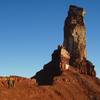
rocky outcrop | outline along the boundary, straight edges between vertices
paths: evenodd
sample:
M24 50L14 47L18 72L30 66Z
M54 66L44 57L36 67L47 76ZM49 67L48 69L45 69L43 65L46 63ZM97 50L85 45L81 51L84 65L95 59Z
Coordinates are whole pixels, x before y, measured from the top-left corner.
M70 62L69 62L71 66L79 68L80 71L78 72L85 74L87 74L91 76L96 76L96 73L94 67L95 67L88 59L87 61L86 54L86 30L84 22L84 16L85 12L84 9L73 5L72 5L69 7L68 16L65 21L64 28L64 40L63 45L65 49L69 52L70 56Z
M56 76L62 75L61 74L63 71L68 69L69 65L69 61L70 57L69 54L63 46L57 46L59 47L55 50L54 51L52 55L52 59L48 64L44 65L43 69L36 73L36 74L33 78L32 76L32 80L34 77L39 85L43 85L52 84L53 82L53 78Z
M69 7L68 16L65 21L64 30L64 40L63 44L66 49L70 54L70 64L74 66L77 65L77 61L81 62L85 57L86 59L86 30L84 22L84 13L85 13L83 9L84 8L82 8L75 6L72 5Z
M20 84L25 83L28 85L31 85L29 84L33 85L37 85L36 80L34 79L31 80L31 79L17 76L11 76L7 77L0 77L0 88L12 88Z
M35 78L36 80L39 85L52 84L53 82L53 78L62 74L62 72L63 72L69 69L71 66L77 70L78 70L79 73L89 75L95 77L96 77L96 73L94 67L95 67L88 59L87 61L86 54L86 30L84 22L84 16L85 12L84 12L83 8L82 8L75 6L72 5L69 7L68 16L65 21L64 28L64 40L63 45L59 46L58 47L53 53L52 55L52 59L48 64L44 65L43 69L36 73L36 75L31 79Z
M62 71L69 69L66 67L69 66L70 55L66 49L61 45L61 47L59 44L57 51L56 49L52 55L52 60L54 63L54 60L56 64L58 61L58 66L61 70ZM58 59L58 60L57 61L57 59Z

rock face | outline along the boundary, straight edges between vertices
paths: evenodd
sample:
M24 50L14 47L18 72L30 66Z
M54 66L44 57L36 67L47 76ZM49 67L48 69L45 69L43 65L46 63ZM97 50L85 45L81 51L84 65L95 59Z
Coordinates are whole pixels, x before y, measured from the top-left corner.
M84 16L85 12L84 12L83 8L82 8L75 6L72 5L69 7L68 16L65 21L64 30L64 40L63 44L66 49L70 54L71 59L70 60L70 64L75 66L76 64L77 66L77 61L80 62L85 58L86 58L86 29L84 23L84 18L83 20Z
M67 50L61 45L61 47L59 44L57 51L56 49L52 55L52 61L58 62L58 64L58 65L62 72L63 71L67 69L67 68L65 67L69 65L70 56L68 52L69 51L65 51ZM57 60L58 58L58 61Z
M69 64L72 66L79 68L79 72L83 74L87 74L91 76L96 76L96 73L94 69L95 66L88 60L87 61L86 54L86 30L84 22L84 17L85 11L83 10L84 9L79 7L72 5L69 7L68 16L65 21L64 28L64 40L63 45L65 49L69 52L70 56L70 60Z
M52 84L53 82L53 78L56 76L62 75L61 74L63 71L68 69L69 65L69 61L70 57L69 54L63 46L57 46L59 47L55 50L54 51L52 54L52 59L48 64L44 65L43 69L36 73L36 74L33 78L32 76L32 80L34 77L39 85L43 85Z
M79 73L89 75L95 77L96 75L96 73L94 69L95 66L88 60L87 61L86 54L86 30L83 18L85 13L83 9L79 7L71 5L69 8L68 15L68 16L65 21L64 28L64 39L63 46L57 46L59 47L55 50L54 51L52 55L52 59L48 64L44 65L43 69L36 73L37 74L33 77L31 78L35 78L37 82L39 85L52 84L53 82L53 78L60 75L66 70L68 70L71 65L79 71Z

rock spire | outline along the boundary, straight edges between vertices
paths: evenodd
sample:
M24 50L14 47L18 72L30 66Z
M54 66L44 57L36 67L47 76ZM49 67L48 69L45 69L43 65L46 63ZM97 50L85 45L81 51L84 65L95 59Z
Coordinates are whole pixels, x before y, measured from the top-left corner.
M76 62L81 62L85 57L86 59L86 30L84 22L84 17L85 11L83 10L84 9L79 7L72 5L69 7L68 16L65 20L64 29L64 40L63 45L70 54L71 59L70 60L70 64L76 66L74 65L78 63Z

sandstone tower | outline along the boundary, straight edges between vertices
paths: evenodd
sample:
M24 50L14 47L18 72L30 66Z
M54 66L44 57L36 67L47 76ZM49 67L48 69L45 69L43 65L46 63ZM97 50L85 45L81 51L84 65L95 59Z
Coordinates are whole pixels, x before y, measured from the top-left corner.
M68 16L65 20L64 29L64 40L63 45L59 45L57 49L56 48L52 54L52 58L50 62L43 66L43 69L36 73L37 74L33 77L31 78L35 78L39 85L50 84L54 83L53 82L53 78L60 75L64 72L66 72L67 74L68 70L76 69L79 73L86 75L93 76L91 77L96 77L96 72L94 68L96 68L95 67L91 61L87 60L86 55L86 30L84 22L84 16L85 12L84 12L83 8L82 8L75 6L72 5L69 7Z
M84 22L84 18L83 20L85 12L86 11L82 10L84 9L79 7L72 5L69 7L68 16L65 20L64 29L64 40L63 45L65 48L70 54L70 64L74 66L77 65L77 61L79 64L79 62L83 62L81 61L85 59L83 58L86 58L86 30Z

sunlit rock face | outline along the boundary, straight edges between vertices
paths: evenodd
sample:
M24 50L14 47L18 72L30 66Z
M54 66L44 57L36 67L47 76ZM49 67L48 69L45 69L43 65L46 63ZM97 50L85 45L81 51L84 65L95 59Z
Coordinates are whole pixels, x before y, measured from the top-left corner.
M36 73L37 74L33 77L32 78L32 79L35 78L38 84L41 85L48 85L53 84L53 78L56 76L60 76L62 73L63 72L69 69L70 66L69 65L70 56L67 50L61 45L59 45L57 49L53 51L55 52L52 53L52 60L48 63L45 65L44 65L43 69Z
M59 76L65 72L67 73L68 71L73 70L74 67L76 69L74 70L82 74L88 75L94 77L96 77L96 72L94 68L96 68L95 67L91 61L87 60L86 55L86 30L83 18L84 18L85 10L84 12L83 8L82 8L75 6L72 5L69 7L68 16L65 21L64 28L64 40L63 45L59 45L57 49L52 53L52 60L48 63L45 65L44 65L43 69L36 73L36 75L31 79L35 78L37 83L40 85L49 85L53 84L53 78L57 76Z
M60 57L59 62L59 64L61 71L68 70L69 68L69 64L70 56L68 52L63 46L59 46L59 50L60 52L59 57L60 55L59 59Z
M76 64L77 66L77 62L81 62L85 57L86 59L86 30L84 22L84 18L83 20L85 12L83 9L84 8L82 8L75 6L72 5L69 7L68 16L65 21L64 28L64 40L63 45L68 52L70 53L70 58L71 56L70 60L70 64L73 65L75 65Z

